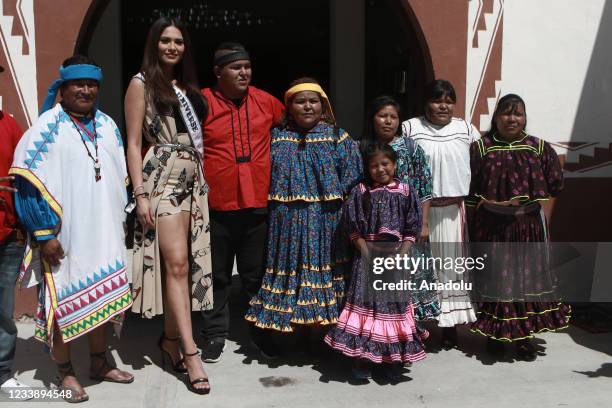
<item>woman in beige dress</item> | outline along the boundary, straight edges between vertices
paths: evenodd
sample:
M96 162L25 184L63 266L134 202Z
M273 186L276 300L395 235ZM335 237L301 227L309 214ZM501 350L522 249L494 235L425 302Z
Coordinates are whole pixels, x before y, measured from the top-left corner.
M133 259L133 311L147 318L164 313L164 331L159 341L163 359L170 358L174 371L188 374L188 387L193 393L204 394L210 393L210 386L192 335L191 311L206 310L212 308L212 288L207 194L208 188L203 175L201 161L203 153L201 122L206 117L207 107L197 88L187 33L180 22L163 17L153 24L148 35L141 72L131 80L125 98L125 110L128 139L128 165L136 204L137 218L135 224Z

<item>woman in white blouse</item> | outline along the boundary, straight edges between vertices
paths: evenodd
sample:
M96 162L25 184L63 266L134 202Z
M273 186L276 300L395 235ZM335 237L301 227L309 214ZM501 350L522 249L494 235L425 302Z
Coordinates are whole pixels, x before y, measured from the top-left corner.
M436 80L428 85L425 95L426 99L424 116L416 117L401 123L404 135L412 138L425 151L432 174L433 191L429 216L429 237L432 248L432 257L450 258L464 257L463 243L467 240L464 203L463 198L468 195L470 182L470 144L481 137L478 130L471 124L462 119L452 117L456 101L456 93L451 83L445 80ZM446 290L439 293L442 312L438 317L438 325L443 328L442 345L446 348L454 348L457 344L456 325L474 322L476 318L468 293L461 290L450 291ZM442 269L437 271L440 282L456 281L462 279L461 270Z

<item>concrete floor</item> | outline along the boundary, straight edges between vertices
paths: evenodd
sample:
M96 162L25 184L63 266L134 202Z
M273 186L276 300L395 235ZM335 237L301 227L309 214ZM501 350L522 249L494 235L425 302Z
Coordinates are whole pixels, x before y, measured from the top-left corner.
M292 407L431 407L573 407L610 406L612 402L612 333L592 334L575 327L561 333L549 333L538 336L537 343L543 354L534 362L513 361L513 353L508 351L503 361L493 361L484 350L484 338L460 329L460 350L439 350L439 331L434 327L428 345L428 358L407 370L401 382L392 384L377 375L368 383L357 383L350 379L350 362L333 353L316 358L295 351L282 360L264 361L249 343L246 324L241 321L239 311L233 317L232 332L221 363L206 364L213 390L209 396L199 396L188 392L182 378L163 371L160 367L161 358L155 345L162 326L162 319L144 320L132 315L127 319L120 340L109 332L109 342L116 364L137 376L132 385L90 382L87 378L88 362L85 338L76 341L74 349L75 368L82 379L91 400L84 405L94 407ZM33 386L48 386L55 376L55 369L41 344L33 340L33 323L18 323L19 335L15 367L19 379ZM48 407L48 402L27 402L28 406Z

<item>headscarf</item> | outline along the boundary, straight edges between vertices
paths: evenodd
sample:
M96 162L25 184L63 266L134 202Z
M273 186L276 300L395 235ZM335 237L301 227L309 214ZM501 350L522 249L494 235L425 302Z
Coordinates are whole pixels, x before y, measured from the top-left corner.
M103 77L101 68L94 65L86 64L74 64L76 65L62 66L59 68L60 77L53 82L48 89L48 93L41 108L40 113L41 114L52 108L55 102L58 91L61 85L67 81L81 79L91 79L100 83Z
M322 99L322 103L326 106L327 110L332 121L335 123L335 117L328 97L319 84L313 83L301 83L292 87L285 92L284 100L286 108L288 108L288 104L291 97L300 92L306 91L310 91L318 93Z

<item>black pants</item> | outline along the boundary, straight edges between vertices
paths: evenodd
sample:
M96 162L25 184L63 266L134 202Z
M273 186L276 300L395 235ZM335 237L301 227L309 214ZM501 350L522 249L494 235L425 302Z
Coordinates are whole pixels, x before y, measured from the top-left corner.
M265 248L267 232L267 215L248 210L232 211L211 211L210 216L212 269L213 273L213 310L203 312L204 322L204 329L203 334L206 340L225 340L229 335L230 314L228 302L231 291L232 274L234 257L236 257L237 270L244 290L250 300L259 291L265 267Z

